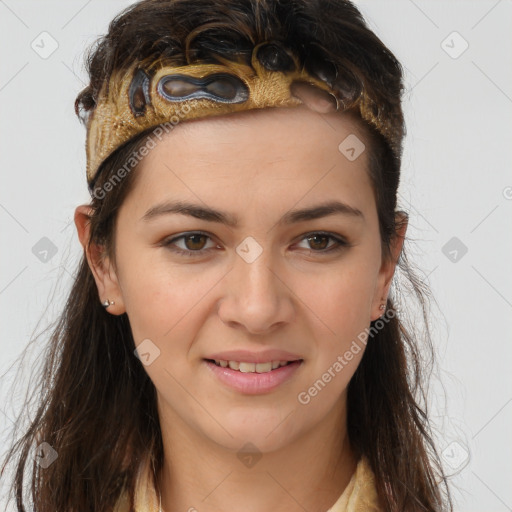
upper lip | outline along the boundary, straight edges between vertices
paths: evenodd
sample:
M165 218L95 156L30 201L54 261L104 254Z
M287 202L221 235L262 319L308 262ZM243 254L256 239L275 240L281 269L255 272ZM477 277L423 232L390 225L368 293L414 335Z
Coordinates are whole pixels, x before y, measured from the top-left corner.
M302 359L299 355L281 350L268 350L257 352L246 350L234 350L230 351L215 353L208 356L205 359L243 362L262 363L273 361L293 361Z

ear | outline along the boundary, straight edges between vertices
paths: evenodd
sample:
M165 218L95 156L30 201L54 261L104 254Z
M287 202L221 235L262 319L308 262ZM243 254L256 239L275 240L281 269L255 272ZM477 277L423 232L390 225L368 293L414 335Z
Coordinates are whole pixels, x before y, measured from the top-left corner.
M371 310L371 321L376 320L384 314L384 310L380 309L381 304L386 304L392 280L402 249L408 224L408 215L404 212L395 212L395 218L396 230L393 238L390 243L390 257L382 261L378 277L377 285L375 289Z
M74 220L80 242L83 248L90 268L95 280L98 291L98 300L102 303L108 299L115 302L107 308L108 312L115 315L119 315L126 312L121 291L117 275L111 261L106 254L104 246L96 243L89 244L90 236L90 218L92 214L92 209L90 205L79 205L75 211Z

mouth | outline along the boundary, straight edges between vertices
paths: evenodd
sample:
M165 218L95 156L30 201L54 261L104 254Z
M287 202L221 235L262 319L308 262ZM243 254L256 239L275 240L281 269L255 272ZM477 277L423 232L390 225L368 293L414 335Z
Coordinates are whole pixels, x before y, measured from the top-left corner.
M281 360L277 360L260 363L256 363L239 361L233 361L209 359L205 359L205 361L215 364L217 367L226 368L243 373L267 373L289 365L295 363L300 363L304 360L300 359L291 361Z
M250 395L261 395L269 393L279 388L286 383L293 380L294 377L299 371L305 360L301 359L287 361L285 360L277 360L258 363L240 361L208 359L204 359L204 363L215 380L230 389L243 394Z

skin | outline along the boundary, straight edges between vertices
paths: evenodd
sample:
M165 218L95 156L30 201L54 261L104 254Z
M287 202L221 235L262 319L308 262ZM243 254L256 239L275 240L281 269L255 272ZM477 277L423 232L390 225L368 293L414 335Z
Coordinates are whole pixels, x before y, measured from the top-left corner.
M308 390L366 328L383 314L378 306L385 302L405 234L405 225L392 244L390 260L383 260L375 200L367 170L366 152L351 162L337 148L350 133L364 140L354 119L345 114L320 114L302 106L291 108L265 109L181 123L142 160L137 181L119 210L115 233L115 263L96 245L87 250L87 259L96 279L99 300L115 300L108 313L128 315L136 345L149 338L161 353L145 370L156 387L165 454L164 468L158 478L162 493L162 509L169 512L190 510L266 512L270 510L324 512L335 503L353 475L357 462L346 435L346 388L362 357L365 345L308 404L299 403L298 394ZM270 393L249 396L229 389L208 370L204 358L215 352L234 349L261 351L267 347L295 352L305 361L291 379ZM162 215L147 221L141 220L147 210L165 200L181 200L227 212L240 220L237 228L176 213ZM333 214L288 225L278 223L288 211L310 207L332 200L340 201L360 211L363 215ZM263 250L260 257L248 264L235 250L247 236L253 237ZM89 236L87 204L76 208L75 220L80 240L85 248ZM236 454L249 441L262 456L253 467L245 467ZM338 251L325 252L338 244L331 238L306 238L324 230L349 242ZM181 239L166 247L161 242L200 229L211 237ZM171 247L203 252L189 257L171 252Z

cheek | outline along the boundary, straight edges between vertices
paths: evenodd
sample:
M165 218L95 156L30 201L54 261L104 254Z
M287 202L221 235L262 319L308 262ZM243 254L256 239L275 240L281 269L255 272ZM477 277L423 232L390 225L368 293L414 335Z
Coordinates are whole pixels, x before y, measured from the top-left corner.
M340 393L345 388L360 362L366 347L366 341L371 319L371 306L377 279L379 263L375 258L366 258L360 254L347 259L337 270L321 277L303 282L299 293L304 303L309 307L311 320L318 328L310 330L314 341L315 350L312 354L312 384L319 379L319 389L310 391L313 395L323 389L322 385L330 389L323 394L333 396Z
M301 291L298 293L304 301L324 322L329 329L335 333L348 333L355 329L369 325L371 313L371 306L378 276L378 262L373 258L365 258L363 254L355 254L328 272L314 276L303 281L299 286Z
M125 304L135 340L139 337L150 337L161 338L171 335L187 316L196 316L199 308L199 302L204 293L203 288L207 286L206 278L199 279L181 275L177 272L161 271L154 267L148 271L144 269L135 272L132 278L127 281L123 287L123 293L125 297Z
M123 291L126 295L126 309L136 346L148 347L152 357L150 364L145 365L145 370L158 391L165 396L167 401L179 409L178 402L188 403L181 384L190 380L190 360L193 356L194 341L199 330L203 327L209 313L204 288L209 289L214 286L215 280L210 284L208 278L204 275L199 279L188 274L184 275L172 270L161 271L158 266L153 266L149 269L140 268L126 284Z
M159 349L164 359L173 360L182 359L186 356L195 335L208 315L208 293L212 291L223 275L218 269L200 269L200 266L191 264L186 265L173 263L165 256L165 249L128 250L128 243L124 247L119 243L119 264L123 298L136 346L143 340L150 339Z

